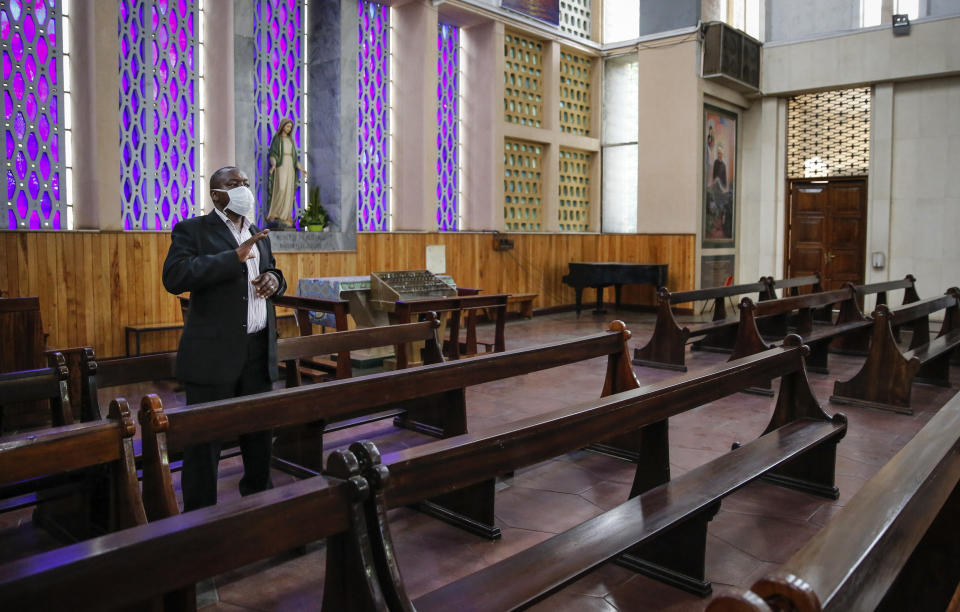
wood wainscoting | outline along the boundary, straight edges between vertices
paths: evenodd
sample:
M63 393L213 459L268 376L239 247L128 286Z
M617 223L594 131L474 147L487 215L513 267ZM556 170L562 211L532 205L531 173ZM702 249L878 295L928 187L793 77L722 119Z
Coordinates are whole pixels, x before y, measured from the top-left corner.
M181 321L178 302L161 284L161 269L170 241L169 232L64 232L0 231L0 289L5 297L38 296L49 347L62 348L92 345L100 356L124 355L124 326L134 324ZM357 236L357 252L277 253L278 267L285 272L291 292L295 292L300 277L358 275L377 271L425 268L425 246L445 244L447 273L461 286L482 288L486 293L509 292L539 293L534 308L563 306L574 303L574 291L560 282L569 261L619 261L669 264L669 287L672 292L694 289L695 235L591 234L506 234L515 244L513 251L494 251L492 233L364 233ZM143 352L175 349L179 332L160 332L143 336ZM654 305L654 291L645 285L624 288L623 303ZM590 290L583 298L588 302L594 298Z

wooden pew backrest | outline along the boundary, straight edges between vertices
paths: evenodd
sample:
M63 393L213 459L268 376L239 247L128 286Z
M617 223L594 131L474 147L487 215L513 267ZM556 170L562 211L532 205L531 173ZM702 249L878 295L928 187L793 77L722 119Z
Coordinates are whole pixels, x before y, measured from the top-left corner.
M327 465L339 477L316 477L215 506L108 535L0 566L0 590L9 609L96 610L142 606L144 601L190 586L198 581L327 537L327 575L324 581L323 610L369 611L386 609L371 560L361 504L370 491L366 481L360 476L356 459L346 451L334 451ZM124 576L108 586L103 581L110 576ZM186 606L192 609L193 601L186 601Z
M40 424L45 421L56 426L72 424L73 417L70 405L69 382L69 373L64 356L58 352L53 352L48 357L49 367L15 372L0 373L0 417L3 416L3 407L23 403L36 403L36 410L48 410L49 417L36 415L24 423L33 422ZM0 418L0 425L4 420Z
M139 415L143 436L144 476L144 497L150 519L174 514L178 512L168 465L169 455L182 451L185 446L216 440L227 440L249 431L253 423L259 429L271 429L321 421L327 422L348 420L395 405L412 403L442 396L445 402L438 426L444 435L453 435L466 432L465 389L470 386L600 357L608 357L607 372L601 394L606 395L639 386L630 366L625 346L630 334L622 322L614 321L609 332L507 352L486 354L471 359L426 365L416 369L400 370L279 390L232 399L164 410L160 399L153 394L143 398Z

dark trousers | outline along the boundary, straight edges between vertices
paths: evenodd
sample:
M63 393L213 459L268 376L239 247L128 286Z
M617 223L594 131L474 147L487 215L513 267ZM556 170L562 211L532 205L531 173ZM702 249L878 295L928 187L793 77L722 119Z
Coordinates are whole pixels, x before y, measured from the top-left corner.
M242 371L236 380L223 385L202 385L185 383L186 403L190 405L268 391L273 387L268 374L267 329L247 336L247 357ZM207 506L215 505L217 500L217 478L221 441L187 446L184 450L182 473L182 488L185 512ZM272 429L238 436L244 467L244 475L239 484L241 496L273 488L270 473L272 446Z

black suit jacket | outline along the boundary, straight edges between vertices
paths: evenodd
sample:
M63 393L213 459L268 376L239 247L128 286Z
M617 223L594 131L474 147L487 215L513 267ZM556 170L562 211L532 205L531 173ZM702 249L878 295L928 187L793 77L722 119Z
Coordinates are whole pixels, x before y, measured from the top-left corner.
M206 215L185 220L175 224L171 234L171 244L163 268L162 280L167 291L174 294L190 292L190 306L176 361L176 377L183 382L199 384L225 384L238 379L246 357L248 275L246 264L239 262L235 250L239 245L215 210ZM277 337L275 310L272 300L267 299L268 360L270 380L277 380L276 341ZM282 295L287 287L281 272L276 267L269 239L258 241L260 273L269 271L278 275L279 287L275 295ZM260 230L251 225L252 235Z

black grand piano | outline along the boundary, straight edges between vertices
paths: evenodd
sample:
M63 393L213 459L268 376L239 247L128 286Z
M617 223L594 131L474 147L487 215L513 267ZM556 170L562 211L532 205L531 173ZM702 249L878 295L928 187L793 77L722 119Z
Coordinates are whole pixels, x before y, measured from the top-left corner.
M570 262L569 273L561 279L564 283L574 288L576 293L576 312L580 314L583 289L589 287L596 289L597 307L594 314L603 314L603 288L612 284L615 288L615 303L619 310L621 299L621 289L623 284L650 284L656 289L666 286L668 275L668 264L640 264L617 262Z

